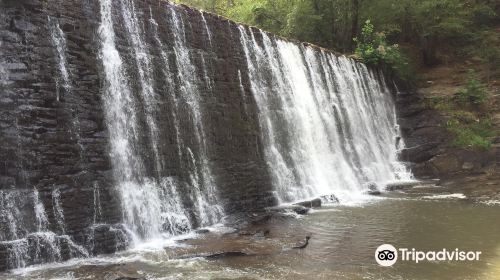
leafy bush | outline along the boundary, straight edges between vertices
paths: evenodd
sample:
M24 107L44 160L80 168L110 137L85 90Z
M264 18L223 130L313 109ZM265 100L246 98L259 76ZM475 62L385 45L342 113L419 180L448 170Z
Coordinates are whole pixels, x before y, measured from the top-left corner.
M483 149L489 149L491 145L491 141L489 139L493 134L492 125L490 120L488 119L479 120L468 124L466 124L456 119L451 119L453 120L448 121L446 125L447 129L455 135L455 139L453 140L452 145L465 148L467 147Z
M479 44L472 46L472 55L476 55L483 59L483 61L488 62L490 70L497 71L495 70L500 70L500 48L498 47L500 44L500 39L496 30L487 30L485 31L477 33L474 39Z
M476 4L472 10L471 15L472 13L472 19L475 24L480 26L483 25L489 25L495 22L497 15L495 11L489 6L484 4Z
M490 65L493 75L499 68L500 53L497 29L500 23L500 1L441 0L373 0L369 1L355 0L173 0L174 2L183 3L226 16L234 20L259 27L277 34L316 44L323 47L335 49L342 52L353 52L352 38L357 36L359 40L357 52L368 63L377 64L385 60L383 52L387 52L389 57L394 54L389 63L403 80L414 77L410 65L417 65L433 66L443 62L461 61L465 57L478 56ZM405 57L396 55L402 50L395 48L393 52L387 42L400 44L408 54L420 54L410 56L413 63L408 65ZM358 29L366 19L371 19L377 30L384 30L384 33L377 33L368 23L363 27L365 34L359 34ZM385 46L382 52L377 50L380 45ZM486 31L490 33L483 36Z
M384 32L374 32L374 26L369 19L367 20L363 27L359 38L353 38L357 45L355 52L356 55L363 59L366 64L387 66L394 71L397 77L407 82L412 82L414 77L412 68L411 67L406 56L401 51L397 44L389 45L386 40L386 36Z
M455 94L455 96L460 103L467 104L478 105L484 103L487 99L488 95L485 86L477 79L475 74L473 70L469 70L469 78L465 87Z

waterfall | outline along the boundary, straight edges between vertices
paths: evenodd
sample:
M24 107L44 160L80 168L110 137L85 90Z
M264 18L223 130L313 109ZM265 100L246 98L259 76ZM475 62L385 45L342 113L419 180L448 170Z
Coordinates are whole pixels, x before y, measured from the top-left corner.
M8 267L13 268L24 267L28 264L59 261L73 257L87 257L90 255L84 247L75 243L69 235L62 231L57 233L51 230L51 226L47 217L46 208L42 201L38 190L35 187L33 190L19 191L0 191L0 225L3 230L0 233L0 245L7 249L9 260ZM54 205L54 215L59 216L63 219L61 205ZM58 192L52 198L53 201L58 201Z
M113 1L101 0L101 24L100 28L101 48L101 57L107 83L104 99L108 127L110 131L111 157L114 167L117 190L121 197L125 224L132 233L133 242L161 237L166 234L177 234L190 229L195 225L201 226L215 223L220 218L222 211L216 197L215 181L212 177L206 151L207 147L205 141L202 113L199 103L199 90L196 86L197 79L192 61L185 45L184 25L180 16L172 8L171 20L175 36L174 48L176 64L179 71L176 80L180 83L181 97L174 97L173 113L176 133L179 157L187 161L190 177L189 204L194 204L194 211L196 218L190 220L179 193L180 184L174 177L162 175L166 158L159 152L159 130L156 118L158 111L157 105L159 96L154 87L152 63L150 60L149 45L145 43L144 33L137 17L133 1L124 0L119 2L128 40L133 50L138 77L139 90L138 94L131 88L135 81L129 80L127 66L123 61L116 47L113 20ZM196 148L184 144L177 119L178 109L187 107L193 121L192 128L196 137ZM155 20L150 16L149 21L155 34L154 36L160 51L163 63L168 66L168 56L164 46L157 33ZM155 174L151 174L145 168L145 158L150 158L151 153L155 163ZM144 131L149 131L149 150L141 146L140 134ZM165 69L166 83L173 84L175 79ZM141 127L139 120L144 117L147 128ZM139 111L140 106L144 106L144 111ZM173 94L174 86L170 90Z
M351 59L309 46L288 41L257 29L243 26L219 17L162 1L96 0L96 5L84 4L85 12L52 11L57 5L48 4L25 17L11 21L27 30L8 29L10 41L0 42L10 63L0 59L0 86L5 87L6 97L1 100L0 137L8 147L0 150L1 155L14 157L0 161L0 270L111 252L142 244L157 245L168 238L260 211L267 207L330 194L337 196L341 203L356 202L366 198L365 192L372 183L382 188L387 182L412 178L404 165L397 161L398 151L404 147L397 124L393 96L381 73ZM26 38L25 49L34 55L13 55L11 50L18 37ZM35 23L46 21L47 37L35 33ZM82 25L76 29L74 17L81 12ZM43 63L32 58L48 58Z
M392 98L386 84L364 65L342 56L338 57L325 51L319 52L311 48L270 37L265 32L257 31L262 43L256 41L256 34L239 25L240 34L248 65L252 91L259 110L259 117L263 132L267 162L273 176L274 184L281 202L289 202L334 193L343 203L358 199L366 183L374 182L381 186L391 180L408 179L410 175L404 172L405 168L397 161L398 148L395 144L399 135Z
M50 261L60 261L73 257L88 257L89 255L86 249L73 241L72 237L66 234L64 213L61 201L61 193L59 188L54 188L50 194L51 208L47 208L38 189L29 185L29 181L24 178L25 184L22 189L0 189L0 247L6 251L8 262L6 266L10 268L24 267L29 264L40 263ZM57 20L48 15L47 20L50 37L56 58L59 74L56 78L56 100L61 103L63 95L71 92L72 87L71 77L66 55L67 51L66 40ZM24 148L21 140L21 136L18 132L17 136L18 154L22 154ZM72 127L72 133L81 148L77 127ZM52 225L49 220L47 211L51 211L56 225ZM25 174L25 169L21 162L17 164L21 174ZM20 132L20 128L16 119L16 129ZM78 123L78 118L73 121Z
M146 43L146 25L142 25L133 1L123 0L116 2L101 0L101 24L100 28L101 58L107 83L104 98L107 122L110 133L111 155L117 190L121 197L124 221L136 242L168 234L177 234L197 226L205 226L217 222L223 214L209 158L202 93L209 94L214 90L214 79L208 70L213 58L203 50L192 49L187 41L186 30L192 26L185 23L183 12L175 6L168 4L165 12L173 40L165 43L158 33L158 26L150 6L147 21L155 46ZM311 48L284 41L259 32L261 42L257 42L256 35L239 25L240 39L246 58L251 89L258 108L266 159L280 202L288 202L333 193L346 202L355 200L364 192L364 184L372 182L382 185L388 181L398 179L397 147L393 144L398 136L394 108L389 90L377 74L358 63L323 51L319 53ZM175 177L162 175L167 159L160 151L160 136L163 132L157 122L159 98L168 98L174 130L167 132L175 135L177 158L188 175L188 191L180 192L186 186ZM113 16L121 16L134 60L134 66L125 63L116 45ZM155 88L156 77L151 55L154 46L158 51L167 95L160 95ZM214 38L204 14L199 13L209 51L214 47ZM237 74L244 114L248 111L241 70ZM155 173L147 172L146 161L150 158L154 159ZM185 129L191 130L195 138L186 141ZM147 147L141 138L143 132L149 133ZM131 80L129 73L137 70L137 81ZM370 114L379 114L380 118L372 118ZM179 120L184 115L190 122ZM197 66L195 59L201 60L201 66ZM116 7L121 13L112 13Z
M196 69L187 46L185 27L182 16L172 7L170 7L171 20L174 36L174 44L173 49L175 56L176 64L178 71L178 75L177 79L180 84L180 89L184 106L188 107L192 122L192 129L196 139L198 154L196 158L193 152L194 149L187 148L187 152L190 160L192 169L190 173L191 183L195 190L192 200L197 204L197 208L199 212L201 225L208 225L213 223L219 219L222 215L222 209L217 199L217 191L207 155L207 147L204 126L202 116L203 110L200 106L200 97L201 91L197 84ZM203 71L206 78L205 64ZM210 88L210 82L206 85ZM210 35L207 28L208 36Z
M121 196L122 205L126 222L138 234L143 230L142 234L149 234L157 229L159 222L151 219L157 219L159 215L144 215L145 209L157 214L154 202L158 200L154 197L151 202L144 199L148 193L155 197L155 192L148 180L140 175L144 173L144 166L134 146L139 137L135 103L125 75L123 62L116 48L112 16L112 1L100 1L101 13L101 23L99 33L101 40L101 57L107 82L106 89L103 97L110 137L111 155L114 173L118 191Z

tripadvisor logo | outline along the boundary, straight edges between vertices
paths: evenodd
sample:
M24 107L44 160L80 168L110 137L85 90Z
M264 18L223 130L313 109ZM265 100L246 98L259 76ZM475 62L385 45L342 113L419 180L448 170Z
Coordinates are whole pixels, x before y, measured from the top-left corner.
M378 247L375 252L375 259L378 264L382 266L393 266L398 260L398 255L400 261L408 261L418 263L422 261L478 261L482 252L480 251L462 251L457 248L453 250L444 249L437 251L420 251L415 249L401 248L397 249L393 246L389 244L383 244Z
M398 258L398 253L395 247L389 244L384 244L379 246L375 252L375 259L379 265L384 266L391 266L395 264Z

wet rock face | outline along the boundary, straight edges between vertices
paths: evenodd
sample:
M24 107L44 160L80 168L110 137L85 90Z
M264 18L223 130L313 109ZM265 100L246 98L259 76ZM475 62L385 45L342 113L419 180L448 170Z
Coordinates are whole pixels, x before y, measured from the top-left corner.
M37 235L38 231L49 231L58 236L69 235L75 243L85 245L94 222L104 222L111 225L120 222L119 202L115 198L112 187L111 168L107 154L107 140L100 95L101 80L99 76L99 66L93 41L96 24L90 16L95 10L91 3L68 1L1 1L0 6L0 142L0 205L4 218L7 213L14 214L13 219L2 223L2 230L8 231L13 228L18 229L4 240L0 240L0 270L28 264L72 258L63 238ZM48 17L61 17L61 26L66 34L68 66L71 77L71 90L64 87L57 61L57 53L51 40ZM47 220L46 228L36 228L35 205L21 208L14 197L19 197L29 204L34 197L35 188ZM17 246L24 246L27 252L22 263L11 260L16 250L7 241L18 242ZM96 188L100 194L98 200L104 205L95 221ZM49 247L57 243L59 253L36 251L42 247ZM56 208L64 213L64 233L59 224ZM96 242L108 242L110 234L102 233L102 238ZM20 219L15 216L23 213L32 219ZM95 248L96 253L107 251L103 245L103 250ZM55 197L57 189L57 208ZM34 245L47 243L51 245Z
M446 179L461 176L475 175L487 169L498 169L498 148L494 148L488 151L482 150L470 150L457 148L452 146L453 137L446 129L446 118L437 111L427 106L423 94L417 92L402 92L396 95L398 115L398 119L405 142L406 148L400 153L400 160L410 164L413 174L418 178L441 178Z
M34 188L46 215L46 229L59 236L68 235L75 244L83 246L90 254L107 253L124 248L125 237L120 233L122 218L120 202L116 193L109 151L109 144L102 97L106 84L99 55L99 25L100 19L99 0L40 1L36 0L2 0L0 6L0 143L0 210L11 213L15 207L8 203L20 192L30 201L34 198ZM237 38L237 26L215 16L205 15L212 37L211 43L206 40L206 31L200 12L179 6L187 25L185 34L195 65L206 63L206 70L212 81L210 90L205 83L200 83L201 105L205 122L207 152L226 213L246 212L275 204L268 172L263 156L256 106L251 94L243 50ZM178 158L171 104L172 100L164 93L167 89L159 48L151 47L155 91L165 96L157 101L162 113L158 117L161 143L160 152L168 157L161 176L173 176L183 182L190 180L183 168L187 163ZM159 35L164 43L173 40L164 11L167 3L150 0L135 2L139 19L145 30L147 43L155 46L155 38L147 27L150 15L156 19ZM8 236L0 233L0 270L44 261L43 256L27 257L23 264L12 262L12 247L1 241L31 240L30 233L37 232L36 224L41 218L18 222L19 231ZM123 26L115 23L116 43L132 81L138 76L136 66L127 64L132 60L132 51ZM66 79L61 66L61 55L55 45L51 20L56 22L65 39ZM183 122L189 122L191 117L187 112L179 117L185 141L194 141L195 136ZM58 260L73 257L63 248ZM34 205L27 210L15 209L35 216ZM153 173L154 167L152 161L146 161L146 168ZM207 53L210 63L203 62L200 52ZM0 226L13 222L0 216ZM133 92L136 96L140 85L132 84ZM140 135L147 135L146 126L141 126ZM177 70L174 65L170 65L174 76ZM148 140L143 138L144 147L148 146ZM200 82L205 73L199 72ZM121 21L117 15L113 20ZM144 110L143 106L133 109Z

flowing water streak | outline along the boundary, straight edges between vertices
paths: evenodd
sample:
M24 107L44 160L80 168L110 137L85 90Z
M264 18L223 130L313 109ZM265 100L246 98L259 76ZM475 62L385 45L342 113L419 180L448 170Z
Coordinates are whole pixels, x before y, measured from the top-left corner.
M157 95L153 87L153 81L152 64L150 60L150 55L147 48L135 9L133 0L120 0L121 6L122 14L127 32L127 36L130 40L134 51L136 65L139 76L139 81L141 88L141 95L145 105L145 114L150 136L151 146L155 160L156 168L156 173L159 174L163 168L164 164L158 150L159 133L155 118L158 112L157 103Z
M66 42L63 31L60 28L58 20L48 16L49 29L51 34L51 38L53 43L56 48L58 56L58 61L60 73L65 91L68 92L71 88L71 83L70 76L67 63L66 54ZM57 101L60 101L59 89L56 90L57 96Z
M52 192L52 196L53 210L56 222L62 234L64 235L66 231L65 228L65 220L60 198L60 190L59 188L55 188Z
M7 216L7 227L9 232L8 236L0 236L0 246L6 249L9 256L8 268L15 268L24 267L29 263L52 262L63 260L63 253L69 254L69 257L88 257L89 255L86 249L82 246L77 244L67 234L59 235L50 230L50 225L45 208L38 190L35 188L30 191L8 191L8 193L0 192L0 212L8 211L17 215L14 217ZM59 213L62 209L58 203L58 194L53 194L53 201L54 205L53 214L57 221ZM0 219L0 223L3 227L6 220ZM26 197L32 198L27 200Z
M94 210L93 217L93 224L95 225L98 223L102 216L102 209L100 195L100 188L98 183L96 182L94 182L93 187L93 212Z
M178 182L173 177L162 178L160 184L161 185L160 194L164 202L162 205L162 217L173 235L183 233L191 229L191 225L189 221L188 215L182 205L182 199L178 191ZM168 57L158 33L158 25L154 19L150 8L150 17L149 21L154 35L154 39L158 45L163 66L163 73L166 79L167 90L172 102L171 106L176 139L178 158L180 162L182 159L182 149L184 145L180 131L180 126L178 116L178 101L175 92L175 88L174 79L171 71Z
M120 194L125 223L131 229L133 242L137 243L143 237L158 233L158 216L147 210L153 207L145 198L150 193L152 185L142 176L145 172L142 160L136 148L140 135L137 123L137 107L125 75L125 66L116 47L112 13L112 0L100 0L101 21L99 29L101 44L100 56L103 65L106 82L106 87L103 97L111 147L110 152L117 189Z
M0 240L18 239L18 230L19 228L17 222L21 216L22 212L19 208L12 192L0 190L0 219L2 231L0 231Z
M25 228L25 223L24 219L25 215L24 209L24 205L29 203L30 200L24 198L29 197L29 193L17 192L19 191L0 190L0 227L6 230L0 231L0 245L8 251L8 264L10 268L25 267L28 259L29 258L28 253L29 246L28 239L24 238L30 230Z
M245 91L242 80L241 72L238 68L238 76L239 88L242 99L243 105L244 114L247 115L248 115L247 100L247 99Z
M212 34L210 30L203 11L200 11L200 13L205 30L207 34L208 39L210 48L214 47L213 46L212 39Z
M35 187L33 190L33 197L35 216L37 228L37 231L40 232L47 231L49 222L45 212L45 208L43 204L40 200L40 196L38 191Z
M58 19L48 16L48 24L49 30L51 35L52 43L57 53L57 59L59 68L60 78L62 78L62 82L64 90L64 95L72 93L72 89L71 72L70 74L67 58L67 46L66 39L64 33L60 27ZM71 136L76 142L79 147L79 155L81 160L85 159L83 153L84 151L84 147L81 141L80 135L81 131L80 121L78 115L75 114L72 121L72 132ZM60 101L61 97L60 90L57 86L56 92L57 96L56 97L57 101ZM56 78L56 85L59 85L59 80L60 79ZM74 112L79 109L76 108L72 110Z
M240 39L246 55L252 89L259 111L259 118L264 133L263 137L266 149L266 158L272 172L274 184L281 202L289 202L323 194L334 193L343 202L357 201L361 196L367 183L374 182L380 186L389 181L400 179L401 175L409 176L404 167L397 163L397 148L395 144L399 134L394 112L394 106L390 92L384 82L380 81L373 71L368 70L365 65L329 53L313 51L310 47L305 47L272 37L261 31L256 31L262 43L258 42L254 33L240 26Z
M205 57L205 53L202 51L200 55L202 61L202 65L205 82L207 85L209 91L212 92L214 86L213 75L209 75L207 68L207 66L211 66L209 67L212 68L212 63L210 59L209 58L208 65ZM210 30L203 11L200 11L200 13L205 31L206 31L206 35L209 43L209 52L211 53L213 50L212 36L213 36Z
M172 226L178 223L184 224L179 228L186 228L187 218L180 220L177 218L182 216L183 210L178 202L172 202L180 198L175 191L176 186L168 183L169 181L160 177L164 166L164 157L161 156L159 150L159 131L156 122L156 117L158 114L158 96L153 87L154 83L151 56L148 50L148 46L145 41L135 9L133 1L127 0L123 0L121 3L123 19L134 51L141 89L141 95L145 105L145 114L150 136L151 144L156 164L156 170L157 178L147 181L147 191L143 192L145 197L137 197L135 201L142 204L136 204L146 212L142 215L154 215L157 220L151 220L151 224L146 225L149 229L145 233L147 238L158 236L160 232L164 231L164 225L166 224L170 234L176 233L178 226Z
M3 65L6 65L6 55L4 55L3 48L4 50L3 44L5 43L2 41L0 41L0 88L1 90L8 85L8 80L9 76L6 67Z
M160 51L161 59L163 67L162 68L162 72L166 79L165 82L169 96L172 101L172 115L173 119L176 138L178 157L180 162L182 158L182 148L184 145L181 134L180 129L179 119L177 113L179 109L178 103L178 99L175 93L175 81L173 76L173 72L170 68L170 62L164 45L158 34L158 24L153 17L152 10L150 6L150 17L149 21L154 34L154 38L157 44Z
M207 155L207 146L202 116L202 108L200 108L200 90L197 85L196 69L191 59L186 40L185 27L181 13L178 13L174 7L169 6L174 37L174 51L178 73L178 81L181 83L180 88L183 100L189 108L192 119L194 133L198 147L198 153L196 158L191 148L187 150L189 157L192 161L191 184L195 190L194 197L190 198L196 203L201 225L207 225L212 224L218 221L222 215L222 209L217 199L218 196Z

